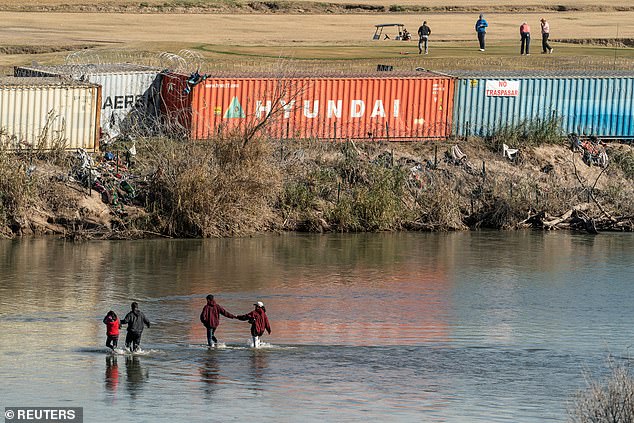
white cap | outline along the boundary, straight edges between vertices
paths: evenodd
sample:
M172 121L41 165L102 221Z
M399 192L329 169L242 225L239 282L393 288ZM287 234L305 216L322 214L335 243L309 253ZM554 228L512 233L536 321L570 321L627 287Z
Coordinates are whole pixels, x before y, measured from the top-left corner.
M259 301L256 303L253 304L256 305L260 307L264 307L264 306L263 302Z

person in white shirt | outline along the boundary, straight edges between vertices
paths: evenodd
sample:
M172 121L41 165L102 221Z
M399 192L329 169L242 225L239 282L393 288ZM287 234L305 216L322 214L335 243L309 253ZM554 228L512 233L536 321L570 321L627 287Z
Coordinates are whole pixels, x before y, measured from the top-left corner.
M542 43L542 47L543 49L542 54L551 53L553 52L553 48L549 45L548 41L550 33L550 29L549 24L545 19L546 18L541 18L540 22L541 22Z

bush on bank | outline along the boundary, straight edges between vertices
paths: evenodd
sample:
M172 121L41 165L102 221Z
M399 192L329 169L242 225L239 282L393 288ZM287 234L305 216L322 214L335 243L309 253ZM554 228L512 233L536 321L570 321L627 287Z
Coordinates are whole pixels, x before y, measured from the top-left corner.
M143 226L161 234L178 237L209 237L238 236L269 229L274 216L271 207L280 190L280 173L272 161L270 144L265 142L252 142L245 145L239 136L229 136L210 141L191 142L166 139L147 139L137 147L142 152L139 158L143 173L150 175L145 207L149 214Z
M88 236L139 237L143 236L206 237L242 236L263 231L352 232L408 230L443 231L486 228L507 229L526 227L530 216L560 216L574 207L589 218L620 222L621 217L634 216L634 191L630 169L633 157L631 146L614 146L609 148L613 163L605 169L587 166L557 138L521 150L522 159L511 162L492 148L489 140L471 139L459 143L467 158L459 161L451 159L451 148L459 141L407 143L369 143L272 140L256 138L246 142L242 133L207 141L183 141L167 138L137 138L133 181L138 181L137 195L128 206L111 206L111 222L100 228L94 219L86 225L91 206L82 205L89 189L68 182L69 160L58 151L46 157L41 153L36 157L1 151L0 156L0 232L4 238L21 234L17 228L36 224L32 216L36 211L57 227L33 227L34 232L85 232L86 227L96 232ZM29 172L29 163L36 160L36 172ZM125 150L126 145L109 145L111 149ZM55 172L41 172L42 168L52 168ZM619 229L628 230L627 222Z
M24 221L28 208L32 201L33 193L37 184L37 180L29 177L27 173L28 163L21 159L17 156L0 148L0 235L4 237L10 237L14 232L18 230L19 222Z
M577 393L569 410L569 419L571 423L626 423L634 421L634 379L630 373L629 367L623 364L612 363L609 364L610 372L604 379L595 379L589 378L586 389Z

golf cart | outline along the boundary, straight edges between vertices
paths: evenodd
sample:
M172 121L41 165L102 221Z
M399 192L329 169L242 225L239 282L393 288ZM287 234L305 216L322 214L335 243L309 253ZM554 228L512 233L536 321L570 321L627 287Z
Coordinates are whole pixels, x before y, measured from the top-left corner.
M404 26L404 24L396 23L390 24L379 24L375 25L375 32L373 36L373 40L384 40L388 39L401 40L407 40L411 39L411 35L407 31ZM384 33L384 28L392 28L396 26L396 34L394 34L393 31L387 31ZM389 33L392 33L391 37Z

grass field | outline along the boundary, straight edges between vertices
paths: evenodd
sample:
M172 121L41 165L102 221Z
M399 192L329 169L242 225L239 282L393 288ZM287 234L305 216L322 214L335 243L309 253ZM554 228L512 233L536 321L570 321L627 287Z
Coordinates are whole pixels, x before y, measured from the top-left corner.
M569 11L514 12L502 13L498 3L487 0L482 2L452 1L455 6L477 6L485 12L490 25L487 37L488 48L485 53L478 52L473 27L478 14L452 12L417 14L354 13L328 14L233 13L79 13L73 8L82 2L75 0L34 0L29 6L70 7L74 12L13 12L5 10L20 6L16 0L0 0L0 20L4 23L0 28L0 65L7 74L13 65L64 62L70 53L73 61L133 61L170 66L169 60L159 59L159 53L188 50L185 68L199 67L203 70L247 71L280 68L330 72L369 72L379 63L393 65L399 70L412 70L418 66L438 70L462 69L634 69L634 48L625 46L634 44L634 10L591 11L598 5L588 0L575 0L564 4ZM427 20L432 29L429 56L418 56L416 41L371 40L375 23L404 23L411 32L415 32L422 19ZM539 20L543 15L549 19L555 55L541 55ZM523 20L531 24L533 37L531 57L520 57L518 27ZM213 3L205 0L185 0L177 2L150 0L142 1L114 0L107 5L172 4L190 5ZM533 1L526 9L555 6L555 2ZM611 2L608 8L633 6L630 1ZM520 0L506 0L509 9L521 7ZM427 6L442 6L442 1L432 0ZM572 44L571 40L586 41L591 44ZM374 0L363 0L363 4L380 3ZM596 45L600 39L611 46ZM614 45L614 38L622 41Z

